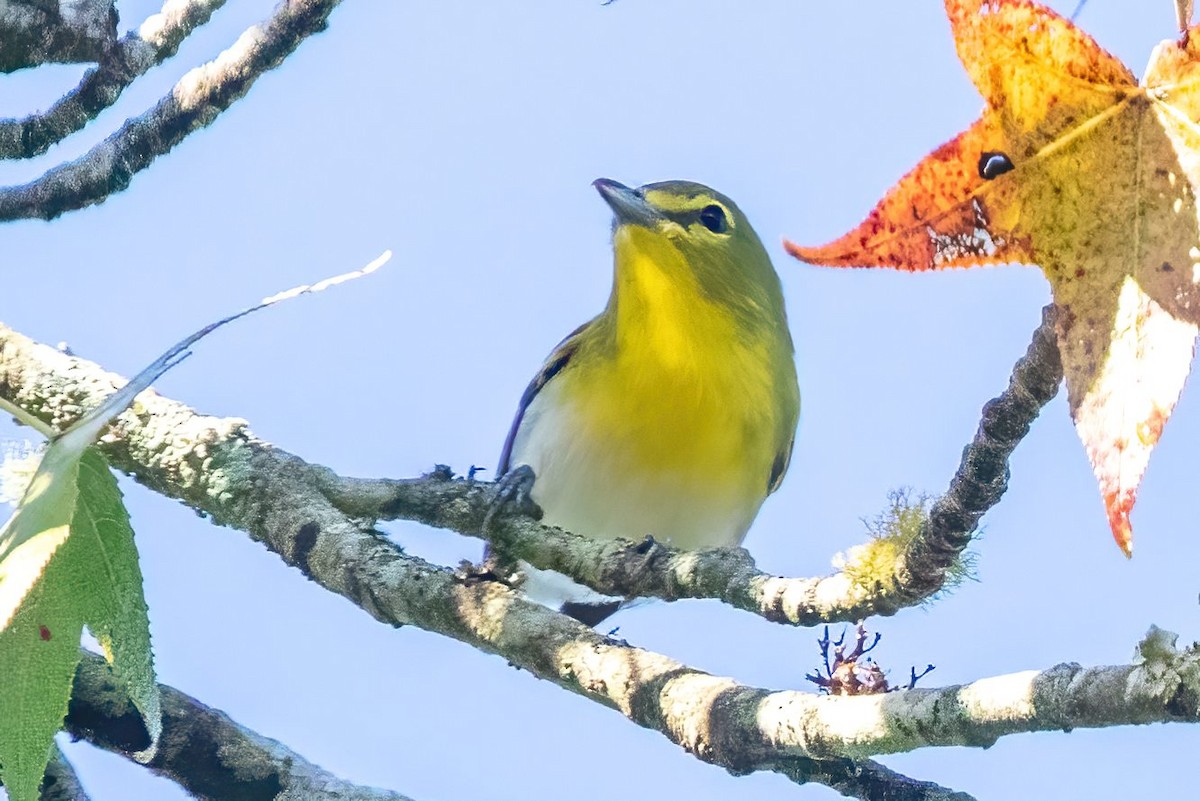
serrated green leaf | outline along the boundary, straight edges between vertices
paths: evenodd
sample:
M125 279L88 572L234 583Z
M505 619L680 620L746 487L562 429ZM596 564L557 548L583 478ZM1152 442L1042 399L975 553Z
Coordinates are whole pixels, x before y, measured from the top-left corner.
M174 345L125 385L51 442L16 512L0 531L0 778L12 801L35 801L50 754L53 738L65 719L84 624L97 638L114 673L143 717L152 742L138 758L150 759L161 731L160 699L153 671L148 619L133 534L117 483L102 456L90 447L102 430L159 376L190 354L187 348L216 329L257 310L302 294L313 293L374 272L390 258L389 250L364 268L280 293L207 326ZM0 402L0 408L49 435L44 423L9 402Z
M147 613L132 532L115 478L99 453L89 447L74 461L60 462L45 473L48 483L22 507L5 530L6 540L24 539L0 565L0 595L7 599L16 594L10 587L29 587L16 609L3 610L10 619L0 631L0 725L0 774L13 801L36 798L55 733L60 729L67 710L83 626L87 625L104 647L106 658L145 720L153 745L162 729L159 699L153 672ZM68 538L62 520L66 508L71 508Z
M142 757L150 756L161 732L160 698L154 675L148 613L143 594L143 583L133 532L117 481L102 456L90 447L83 455L78 476L79 496L69 544L79 543L81 556L79 580L85 591L76 595L85 624L101 645L107 660L145 721L152 746Z
M59 567L63 560L57 560L46 567L22 605L0 634L0 707L0 777L12 801L31 801L37 797L52 743L65 715L75 668L78 661L82 623L74 613L68 593L47 591L60 586Z

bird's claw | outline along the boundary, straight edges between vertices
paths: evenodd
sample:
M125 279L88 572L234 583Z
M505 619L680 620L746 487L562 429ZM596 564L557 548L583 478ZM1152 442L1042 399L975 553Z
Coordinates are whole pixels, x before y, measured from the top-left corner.
M542 518L542 510L532 498L532 491L536 477L532 468L527 465L521 465L503 475L496 483L496 494L489 507L482 525L483 531L487 533L495 519L500 515L513 513L525 515L537 519Z

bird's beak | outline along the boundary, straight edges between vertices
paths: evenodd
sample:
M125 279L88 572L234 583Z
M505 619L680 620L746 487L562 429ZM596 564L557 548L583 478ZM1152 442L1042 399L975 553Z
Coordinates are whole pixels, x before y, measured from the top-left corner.
M593 182L593 185L612 209L618 224L629 223L645 226L653 226L663 217L656 208L647 203L642 193L610 179L600 178Z

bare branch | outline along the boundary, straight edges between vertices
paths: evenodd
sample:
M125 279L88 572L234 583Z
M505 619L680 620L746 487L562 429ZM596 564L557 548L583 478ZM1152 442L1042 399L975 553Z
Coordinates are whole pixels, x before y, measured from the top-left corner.
M53 219L63 213L97 203L128 186L133 176L170 150L192 132L207 125L244 94L263 73L279 65L306 37L324 29L327 17L341 0L284 0L266 23L247 29L233 45L212 61L190 71L174 86L173 90L149 111L126 122L122 128L75 161L52 169L31 183L0 189L0 221L28 218Z
M1026 354L1015 365L1008 389L984 406L980 426L944 496L934 504L926 521L900 558L893 575L868 588L846 571L819 578L780 578L759 571L743 549L718 549L698 552L678 551L653 542L603 541L568 535L522 516L497 519L485 535L508 553L541 568L558 570L606 594L667 599L716 598L775 622L806 626L835 621L854 622L873 615L889 615L930 598L943 587L949 570L969 543L982 515L1000 500L1007 486L1009 457L1043 407L1057 392L1062 373L1054 332L1053 307L1047 306ZM491 485L451 480L444 470L418 480L369 480L340 478L329 471L321 476L323 489L336 507L355 517L373 519L408 519L478 537L485 536L483 521L495 497Z
M890 801L975 801L973 796L942 787L934 783L916 780L896 772L876 762L868 760L857 761L848 759L826 760L809 760L797 758L779 763L772 769L799 783L815 783L825 785L847 796L868 801L883 799Z
M486 534L508 552L539 567L559 570L607 594L666 598L715 598L775 622L803 625L857 620L917 604L937 591L985 510L999 500L1006 486L1007 459L1039 411L1056 392L1061 371L1053 338L1053 324L1048 311L1025 357L1017 363L1008 390L985 406L981 426L944 498L939 501L889 579L868 587L845 571L819 578L781 578L759 571L747 551L735 548L694 552L677 550L652 542L604 541L581 537L522 516L500 516ZM142 418L155 429L146 453L130 453L120 466L157 491L180 499L224 521L230 514L212 500L219 495L227 506L253 502L254 480L235 487L209 485L214 478L199 465L179 465L162 459L154 450L162 449L183 459L198 440L193 432L202 428L206 458L252 460L264 477L287 472L297 483L296 493L312 495L318 489L338 512L355 519L404 518L474 536L484 536L484 521L496 497L494 484L452 479L447 469L415 480L351 480L279 450L251 435L240 421L200 417L184 406L163 401L154 418ZM31 341L0 327L0 341L11 349L0 364L9 374L0 384L0 396L45 417L48 423L62 428L82 406L94 406L120 382L96 368L49 350L34 353ZM61 393L69 388L76 401L65 405ZM64 387L63 375L77 376Z
M214 11L224 5L225 0L165 0L161 11L147 19L137 29L131 30L98 58L99 65L87 72L77 87L55 102L48 111L20 119L0 119L0 158L13 159L31 158L47 151L50 147L83 128L102 111L114 104L121 94L136 78L174 54L180 44L194 29L208 21Z
M931 596L943 586L947 572L970 541L984 513L998 502L1006 491L1009 474L1008 460L1044 406L1056 395L1063 376L1054 325L1056 309L1051 304L1044 307L1042 322L1035 332L1025 355L1015 364L1007 391L984 405L979 428L971 444L964 449L962 460L946 494L935 502L920 536L912 542L896 571L894 579L895 591L878 606L863 614L893 614L897 609Z
M33 66L50 63L78 63L98 61L116 39L116 15L113 0L0 0L0 72L6 73Z
M54 744L39 794L40 801L90 801L90 797L82 785L73 767L58 747Z
M779 753L760 764L737 757L739 734L732 732L722 739L734 745L731 753L707 746L708 723L697 728L692 718L707 714L694 706L681 720L664 712L675 702L655 696L654 685L673 674L707 676L663 657L615 643L568 618L528 602L500 583L468 580L409 555L372 531L366 531L329 503L315 481L329 472L256 440L241 420L201 417L183 405L148 392L140 395L134 410L122 416L104 449L114 464L148 486L206 512L215 522L242 528L322 586L347 597L377 619L392 625L415 624L503 656L541 677L623 711L640 724L654 727L696 755L735 770L774 769L799 781L837 782L834 786L854 794L856 787L878 788L890 782L909 787L899 798L929 800L949 797L940 788L894 775L879 766L842 760L835 763ZM122 382L87 362L37 344L0 325L0 397L31 410L57 428L65 427ZM572 653L606 657L602 664L577 663ZM605 688L626 687L629 693L614 697ZM634 714L635 696L645 698L644 710ZM135 751L139 744L126 742L122 748ZM636 663L625 662L629 654L640 655ZM630 685L623 676L644 677ZM720 699L705 695L706 705Z
M800 769L797 759L856 759L926 746L989 745L1001 736L1022 732L1200 719L1200 655L1158 642L1137 664L1086 669L1073 665L982 680L968 685L866 696L834 697L794 691L770 692L697 671L665 656L615 641L526 599L499 582L474 580L407 554L374 531L366 530L330 504L312 483L313 467L256 439L241 421L201 417L179 403L144 392L134 410L123 416L104 450L115 465L149 485L211 515L219 523L241 528L318 584L351 600L377 619L394 626L413 624L499 655L542 678L618 710L638 724L659 731L697 757L735 771ZM118 380L89 364L0 328L0 395L60 426L112 389Z
M717 599L776 622L806 626L835 621L858 621L871 615L890 614L924 600L942 587L948 568L966 545L983 512L1001 498L1007 481L1007 459L1040 409L1055 394L1061 374L1048 311L1027 353L1016 365L1008 390L984 406L983 420L946 495L935 506L888 581L867 587L844 571L822 578L782 578L758 571L751 556L739 547L685 552L653 542L599 541L547 526L523 516L498 517L487 532L505 551L542 567L560 571L612 595ZM142 417L154 430L144 452L130 452L121 466L152 488L182 500L222 521L230 514L211 500L216 493L233 505L250 502L252 481L239 488L209 486L215 477L198 465L176 464L157 455L159 449L183 459L197 441L194 430L204 429L204 457L221 461L226 453L253 460L264 476L285 472L300 484L295 492L312 495L316 489L340 512L354 519L405 518L474 536L484 536L484 521L497 495L492 483L451 480L448 469L414 480L359 480L344 478L256 439L240 421L201 417L183 405L164 401L154 417ZM85 406L95 405L121 381L84 362L68 359L52 349L39 350L27 338L0 328L0 343L5 345L0 395L62 428ZM65 403L64 391L72 392L72 403Z
M244 728L220 712L171 687L160 684L163 707L163 731L155 757L146 767L171 779L198 798L219 801L232 798L309 799L337 799L341 801L410 801L407 797L391 791L351 784L312 764L282 744ZM68 732L97 746L130 758L149 743L139 715L101 658L86 652L77 670L66 725Z

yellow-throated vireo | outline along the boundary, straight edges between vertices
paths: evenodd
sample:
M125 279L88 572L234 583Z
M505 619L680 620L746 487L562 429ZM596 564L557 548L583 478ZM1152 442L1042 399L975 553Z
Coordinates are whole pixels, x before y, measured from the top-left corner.
M535 473L530 496L543 510L543 521L589 537L640 539L646 535L683 549L739 545L766 497L778 487L788 467L799 411L799 391L780 282L764 247L743 213L725 196L693 181L667 181L632 189L606 178L593 183L613 211L614 283L605 311L575 330L555 348L522 397L500 459L499 476L526 464ZM617 609L623 600L601 595L558 574L524 565L526 595L593 626Z

